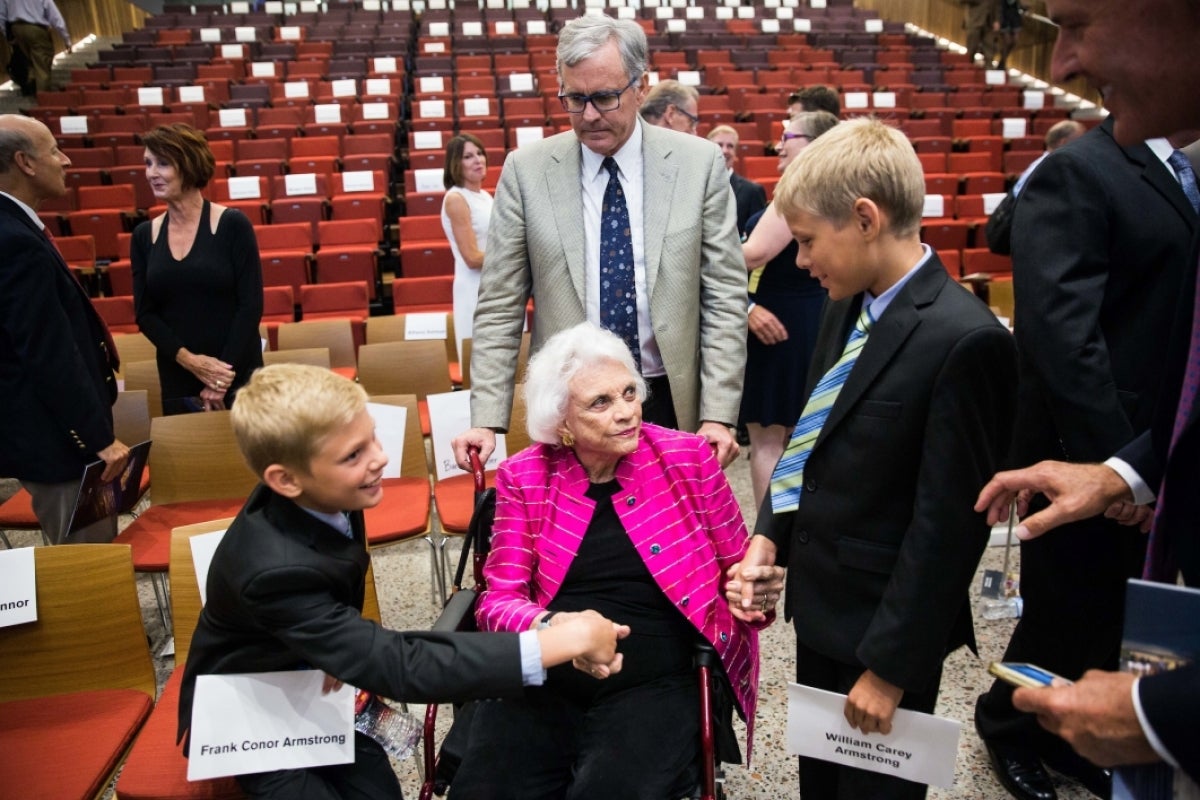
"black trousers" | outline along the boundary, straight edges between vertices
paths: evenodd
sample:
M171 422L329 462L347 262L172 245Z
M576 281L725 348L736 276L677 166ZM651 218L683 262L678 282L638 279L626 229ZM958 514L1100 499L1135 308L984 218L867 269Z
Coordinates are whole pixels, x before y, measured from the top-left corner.
M354 763L306 769L286 770L237 776L238 785L254 800L402 800L401 788L387 756L381 746L367 736L355 733L355 759Z
M883 774L806 757L799 757L799 784L801 800L919 800L926 796L926 785ZM797 641L797 683L847 695L864 671L863 666L846 664L826 657ZM941 675L940 670L929 690L916 693L905 692L898 707L930 714L935 708Z
M643 405L643 421L658 425L665 428L678 429L678 424L673 404L672 396L668 379L665 375L646 379L648 390L648 396Z

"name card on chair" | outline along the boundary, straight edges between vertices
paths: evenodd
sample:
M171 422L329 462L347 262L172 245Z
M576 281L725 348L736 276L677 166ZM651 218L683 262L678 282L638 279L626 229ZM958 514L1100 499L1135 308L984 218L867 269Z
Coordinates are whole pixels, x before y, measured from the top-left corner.
M623 6L616 9L618 19L636 19L636 10L631 7Z
M350 763L354 762L354 687L347 685L323 695L324 672L312 669L244 675L197 675L191 727L191 748L187 771L189 781L249 773Z
M429 28L429 35L435 37L446 37L450 36L449 22L431 22Z
M868 107L869 100L866 92L853 91L855 92L844 92L842 103L844 108L849 109L864 109Z
M509 89L514 92L527 91L534 91L533 77L532 73L514 73L509 76Z
M547 32L547 26L545 20L530 20L526 22L526 35L545 35Z
M138 106L163 106L165 102L164 97L163 87L139 87L137 90Z
M224 59L231 59L235 60L244 58L244 47L240 44L222 44L220 48L220 57Z
M413 139L413 148L418 150L441 149L442 143L441 131L433 130L435 131L415 131L412 133Z
M386 102L370 102L361 104L361 114L363 120L385 120L389 118L390 111Z
M983 207L984 213L990 216L1007 195L1003 192L996 192L992 193L986 193L982 194Z
M257 199L262 197L260 182L260 176L242 176L238 177L230 177L227 184L229 196L231 200L251 199Z
M807 19L801 19L797 18L792 20L792 29L796 32L811 32L811 20Z
M849 725L843 713L847 696L793 683L788 683L787 751L789 755L802 755L830 762L947 788L952 785L961 724L957 721L899 708L894 715L892 732L865 734Z
M402 478L402 458L404 450L405 432L407 421L407 407L380 403L367 403L367 410L376 423L376 436L388 458L388 463L382 474L383 478Z
M388 97L394 94L391 79L387 78L366 78L365 85L364 96L381 96Z
M442 118L446 117L446 103L442 100L420 100L418 107L418 117L422 119L438 118Z
M0 627L4 627L37 621L36 571L34 558L35 548L26 547L0 551L0 614Z
M718 20L729 20L734 18L734 12L733 8L725 6L720 6L715 9L715 18Z
M437 76L427 76L425 77L420 77L418 83L418 91L425 93L445 92L445 82L443 77Z
M334 97L354 97L357 92L357 81L353 78L334 79L331 83L331 92Z
M252 26L240 26L234 28L234 41L243 43L256 41L257 37L257 30Z
M1034 110L1045 108L1045 92L1034 90L1026 90L1022 92L1023 98L1023 109Z
M875 108L896 108L896 97L895 92L885 91L873 93L872 101Z
M867 33L883 33L884 28L882 19L868 19L864 21L864 31Z
M510 36L516 34L516 25L514 21L508 20L506 21L498 21L494 23L495 34L502 36Z
M60 117L59 121L60 125L60 130L62 134L84 134L88 133L88 118L85 116L76 116L73 115Z
M251 3L246 0L234 0L229 5L229 14L247 14L251 12Z
M945 209L944 195L939 194L926 194L924 200L922 217L943 217Z
M466 37L478 37L484 35L483 24L479 21L466 21L461 24L462 35Z
M703 19L705 15L705 9L702 7L690 6L685 9L685 18L690 20L695 19Z
M445 191L443 180L443 170L439 168L422 168L413 171L414 177L415 191L419 193L433 193Z
M765 0L763 4L765 8L773 9L781 7L781 0Z
M985 71L985 84L990 85L998 85L1002 86L1007 84L1007 72L1002 69L989 69Z
M268 14L283 14L283 4L281 0L268 0L263 5L263 11Z
M550 0L550 8L557 9L564 9L568 7L568 0Z
M448 8L447 0L427 0L427 7L432 10L444 10Z
M199 32L199 41L207 43L216 43L221 41L221 28L201 28Z
M206 102L205 91L205 86L180 86L178 90L179 101L185 103L202 103Z
M822 9L827 7L827 3L826 0L810 0L809 7L815 9Z
M1027 135L1028 121L1024 118L1017 117L1013 118L1003 118L1001 121L1001 133L1003 138L1010 139L1023 137Z
M463 101L463 114L468 117L485 116L490 115L490 102L489 98L465 98Z
M454 458L451 440L460 433L470 427L470 389L452 392L427 395L433 449L436 466L436 479L440 481L451 476L470 473L458 466ZM507 455L505 435L496 434L496 449L485 465L485 469L494 469Z
M667 25L666 30L671 33L682 33L687 31L687 24L686 20L680 19L671 19L667 21Z
M506 4L505 0L487 0L485 7L490 10L503 10L506 8Z
M755 8L748 6L740 6L736 8L736 15L738 19L755 19Z
M793 18L795 13L794 9L789 7L781 7L776 9L775 10L775 17L780 20L789 20Z
M219 109L218 118L218 125L223 128L236 127L247 127L247 121L246 108L228 108L226 109Z
M342 188L344 193L363 192L373 192L375 189L374 176L371 171L363 171L349 171L341 173L342 177Z
M340 104L336 103L319 103L313 106L314 122L324 124L336 124L342 122L342 108Z
M424 42L424 53L429 54L446 53L446 44L443 42Z
M448 336L447 314L443 312L435 313L408 313L405 318L405 340L445 340Z
M302 34L300 26L281 26L279 29L279 37L281 41L298 41L302 39Z
M317 182L315 173L290 173L285 176L285 196L308 196L317 194Z
M701 76L699 71L689 70L682 70L677 73L676 78L680 84L691 86L701 86Z
M194 570L198 584L202 607L206 603L207 587L207 577L214 554L226 531L221 530L203 534L198 534L189 538L189 544L192 556Z
M256 61L250 63L250 74L254 77L276 77L276 63L272 61Z
M646 73L647 75L648 84L653 87L658 84L660 80L660 76L658 70L651 70Z
M770 34L779 33L781 28L780 23L778 19L763 19L760 23L762 32Z
M516 144L518 148L529 143L541 140L544 136L544 131L542 127L538 126L521 126L516 129Z
M669 7L657 7L655 10L655 19L670 19L674 17L674 10Z
M285 98L306 98L310 96L310 88L307 81L289 81L284 84L284 90Z

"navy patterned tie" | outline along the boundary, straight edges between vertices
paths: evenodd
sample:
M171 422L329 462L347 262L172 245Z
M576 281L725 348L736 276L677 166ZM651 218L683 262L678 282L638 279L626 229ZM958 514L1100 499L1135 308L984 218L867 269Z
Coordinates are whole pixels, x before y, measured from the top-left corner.
M618 166L613 158L606 156L602 165L609 173L609 181L604 194L601 220L599 274L600 282L599 305L601 326L621 337L630 349L640 372L641 367L633 248L629 217L625 196L618 177Z
M1168 159L1168 162L1177 175L1184 193L1194 210L1200 213L1200 189L1197 185L1197 177L1186 155L1178 150L1174 150Z

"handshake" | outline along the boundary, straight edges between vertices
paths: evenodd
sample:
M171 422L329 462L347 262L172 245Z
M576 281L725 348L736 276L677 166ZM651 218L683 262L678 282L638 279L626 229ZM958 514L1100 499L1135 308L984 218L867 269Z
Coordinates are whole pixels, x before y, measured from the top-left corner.
M542 653L542 665L546 668L570 661L578 669L597 679L604 679L620 671L623 658L622 654L616 652L617 642L629 635L630 627L616 623L591 610L580 612L563 612L553 614L549 626L538 630L538 638Z

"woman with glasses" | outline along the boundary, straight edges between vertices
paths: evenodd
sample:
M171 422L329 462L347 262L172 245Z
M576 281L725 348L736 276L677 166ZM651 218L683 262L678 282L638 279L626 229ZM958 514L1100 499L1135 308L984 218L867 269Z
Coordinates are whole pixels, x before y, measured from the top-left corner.
M805 405L804 389L822 306L827 294L817 281L796 266L797 248L787 225L772 204L747 222L747 239L742 249L748 271L763 267L756 284L752 281L749 297L747 358L740 416L749 434L751 446L751 477L756 507L761 507L772 471L783 452L789 434ZM839 119L827 111L802 112L787 123L777 147L781 174L810 142L836 125Z
M454 256L453 307L457 351L461 356L463 339L472 337L474 316L493 200L493 196L481 187L487 173L487 155L482 141L473 135L464 133L452 137L447 144L443 181L446 191L441 212L442 225Z

